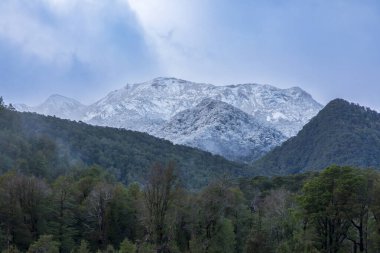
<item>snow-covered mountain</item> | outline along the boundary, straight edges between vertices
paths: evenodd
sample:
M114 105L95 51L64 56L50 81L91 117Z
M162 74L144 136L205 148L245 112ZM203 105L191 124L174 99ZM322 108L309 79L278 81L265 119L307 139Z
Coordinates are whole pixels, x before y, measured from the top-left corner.
M242 151L242 156L250 156L255 157L261 151L265 152L275 145L279 144L284 140L279 133L288 138L295 135L304 125L322 109L322 105L315 101L308 93L297 87L286 89L281 89L268 85L255 84L251 83L223 86L216 86L211 84L197 83L174 78L157 78L147 82L127 85L121 89L113 91L92 105L84 106L76 100L57 95L50 96L42 105L34 107L23 105L15 106L19 111L31 111L47 115L54 115L58 117L75 120L81 120L90 124L122 128L149 133L175 142L194 146L227 156L228 142L232 148ZM204 101L208 101L215 106L216 110L208 110ZM198 132L192 127L187 126L195 123L198 127ZM251 154L244 153L249 147L253 150ZM231 121L225 121L227 117L231 117ZM234 153L229 159L236 157ZM250 126L252 133L248 134ZM269 135L261 134L263 132L267 132ZM221 110L226 110L224 115ZM189 130L195 133L189 134ZM274 139L270 138L273 133ZM219 138L216 133L220 133ZM216 103L220 101L225 103Z
M150 132L152 128L156 128L166 122L178 112L194 107L206 98L210 98L228 103L255 117L260 121L268 123L288 137L294 136L322 107L308 93L297 87L286 89L280 89L269 85L251 84L242 84L226 86L216 86L209 84L196 83L173 78L157 78L147 82L127 85L123 88L110 93L104 98L89 107L83 120L92 124L119 127L140 131Z
M49 115L54 116L65 119L79 120L83 118L86 106L74 99L65 97L60 95L54 94L49 97L46 101L39 105L32 107L28 106L24 104L15 104L15 108L20 111L25 111L34 112L45 115Z
M202 102L193 108L179 112L160 128L153 132L154 135L170 140L174 143L178 144L182 144L206 150L212 153L221 155L231 160L244 161L249 162L257 159L287 139L281 132L260 122L254 117L227 103L211 99L204 99Z

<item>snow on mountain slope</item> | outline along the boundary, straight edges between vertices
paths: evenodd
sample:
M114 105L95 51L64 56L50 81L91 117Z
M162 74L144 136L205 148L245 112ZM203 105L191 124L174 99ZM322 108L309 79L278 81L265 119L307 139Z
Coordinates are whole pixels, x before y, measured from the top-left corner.
M112 92L97 102L89 106L84 106L75 100L58 95L53 95L40 105L35 107L29 107L25 105L15 105L16 109L22 111L30 111L72 120L81 120L90 124L121 128L144 132L176 142L201 148L234 160L256 158L276 145L280 144L284 139L293 136L313 117L322 109L322 105L316 102L308 93L297 87L286 89L280 89L269 85L251 84L242 84L223 86L217 86L210 84L196 83L174 78L157 78L147 82L127 85L123 88ZM216 109L208 109L205 101L209 101ZM191 127L193 123L197 128ZM252 152L247 151L252 147Z
M224 86L216 86L209 84L196 83L173 78L157 78L150 81L142 83L127 85L122 89L111 92L104 98L87 108L83 121L93 124L125 128L140 131L150 132L163 124L180 111L192 108L206 98L210 98L228 103L255 117L260 121L268 123L288 137L294 136L322 107L307 93L299 88L280 89L269 85L251 84L243 84Z
M287 139L281 132L265 125L261 122L257 121L254 117L227 103L211 99L204 99L198 105L193 108L182 111L173 116L170 121L165 124L152 134L170 140L174 143L178 144L182 144L206 150L212 153L221 155L231 160L248 162L256 160L276 146L277 146Z
M25 104L15 104L13 105L17 111L24 112L31 112L32 110L33 109L29 106Z
M65 119L78 120L82 119L84 115L84 110L87 107L74 99L55 94L50 96L46 101L41 104L37 106L31 107L21 104L15 105L15 108L19 111L23 111L34 112L45 115L49 115L54 116Z

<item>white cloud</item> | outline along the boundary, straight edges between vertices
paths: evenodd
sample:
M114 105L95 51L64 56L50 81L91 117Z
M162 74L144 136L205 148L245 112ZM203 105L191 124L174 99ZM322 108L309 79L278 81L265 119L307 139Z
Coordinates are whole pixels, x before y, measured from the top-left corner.
M207 20L204 12L207 8L205 1L191 0L178 0L174 1L170 0L127 0L131 8L134 12L142 28L149 45L155 49L159 57L160 62L165 66L168 74L184 74L189 65L193 64L194 60L199 60L205 56L205 46Z
M22 1L6 1L1 3L0 12L1 19L0 20L0 37L14 44L20 48L26 53L32 54L46 61L51 61L55 59L57 54L67 54L67 50L62 47L55 30L48 26L43 24L30 13L28 9L24 7Z
M78 98L83 101L96 98L112 89L118 88L131 79L155 72L154 57L146 48L143 36L140 32L136 19L125 0L0 0L0 52L6 52L6 54L0 54L0 68L3 64L10 70L0 77L0 87L18 93L24 87L24 93L30 93L29 87L35 87L32 91L39 89L40 98L33 96L35 100L41 100L50 93L59 93ZM90 90L92 95L77 92L82 90Z
M107 9L109 2L90 0L37 0L33 1L17 0L3 0L0 4L0 37L18 47L23 53L32 55L43 61L52 63L64 66L69 63L73 57L83 62L92 62L97 61L99 56L103 62L107 52L113 51L109 48L105 48L99 53L97 46L104 41L103 35L107 28L105 24L105 20L109 14ZM128 5L122 1L114 0L117 5L114 9L126 9L124 14L128 16Z
M138 22L133 24L134 28L142 33L148 46L146 51L151 50L154 54L162 75L174 75L191 79L194 75L201 76L198 72L207 71L214 63L210 54L214 49L211 40L215 38L211 34L209 6L206 1L200 0L110 0L106 1L98 0L2 0L0 4L0 37L17 46L23 53L32 55L47 63L53 63L62 68L69 67L74 56L81 63L95 64L99 62L110 65L121 56L112 49L112 42L107 41L106 34L110 28L106 21L115 16L122 22L127 23L131 21L131 10ZM41 8L48 16L46 21L40 12ZM126 45L124 50L129 50Z

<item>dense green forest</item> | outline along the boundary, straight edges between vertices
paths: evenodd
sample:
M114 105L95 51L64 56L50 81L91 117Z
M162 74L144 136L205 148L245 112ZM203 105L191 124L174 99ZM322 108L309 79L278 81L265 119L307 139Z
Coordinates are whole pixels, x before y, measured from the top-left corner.
M168 141L154 137L144 133L106 127L91 126L83 123L30 113L20 113L7 106L2 102L0 114L0 174L11 169L15 169L24 173L52 179L64 174L75 167L98 165L104 168L119 181L125 184L133 182L143 182L149 168L156 162L175 161L182 183L188 188L197 189L208 184L211 179L215 179L225 174L234 177L254 175L253 169L241 164L229 161L220 156L192 148L180 145L174 145Z
M25 175L15 171L9 171L0 177L0 247L3 252L187 252L195 253L310 252L380 252L380 202L378 197L380 193L380 175L375 171L333 166L319 173L268 178L262 177L232 181L225 178L219 179L197 192L190 192L180 186L177 173L173 164L157 165L151 168L144 187L132 183L127 186L117 182L113 176L100 168L92 167L73 171L52 181L39 177Z
M307 124L303 128L298 134L270 152L261 159L255 162L254 166L262 174L270 175L279 174L283 175L308 171L313 170L320 170L334 164L343 166L348 165L366 168L380 168L380 114L367 108L346 101L342 99L335 99L329 103Z

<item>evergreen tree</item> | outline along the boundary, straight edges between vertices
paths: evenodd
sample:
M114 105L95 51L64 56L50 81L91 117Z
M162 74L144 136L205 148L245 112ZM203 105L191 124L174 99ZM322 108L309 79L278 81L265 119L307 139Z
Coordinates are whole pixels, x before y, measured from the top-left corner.
M74 248L75 243L74 239L78 233L77 229L75 227L75 201L72 186L74 182L71 178L63 176L57 178L52 185L52 190L53 192L51 200L52 210L52 220L49 225L51 233L53 234L60 244L60 253L70 252L72 248Z
M2 96L0 96L0 111L6 108L4 101Z
M7 109L11 111L15 111L16 110L14 106L10 103L7 107Z

